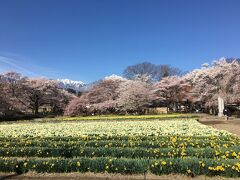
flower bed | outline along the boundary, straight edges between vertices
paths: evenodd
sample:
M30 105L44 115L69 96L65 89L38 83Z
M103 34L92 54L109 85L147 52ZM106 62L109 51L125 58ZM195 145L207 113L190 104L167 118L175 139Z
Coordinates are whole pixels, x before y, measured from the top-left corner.
M137 174L150 172L157 175L173 173L179 173L191 175L191 176L203 174L208 175L219 175L233 177L240 176L240 142L238 138L231 134L225 131L220 131L204 125L193 119L177 120L130 121L88 122L80 122L76 121L72 122L46 123L34 123L4 124L0 125L0 171L5 172L12 172L23 173L28 171L45 172L103 172L129 174Z

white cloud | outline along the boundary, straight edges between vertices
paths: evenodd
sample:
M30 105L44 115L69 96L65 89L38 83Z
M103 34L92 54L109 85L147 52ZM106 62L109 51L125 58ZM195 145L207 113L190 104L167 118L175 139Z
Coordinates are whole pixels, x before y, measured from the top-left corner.
M36 73L31 71L28 69L17 64L14 59L8 58L9 57L0 56L0 60L1 70L4 71L17 71L23 73L24 73L35 75L39 75L37 74Z
M54 76L55 73L56 75L56 71L53 70L45 67L41 67L37 65L37 66L30 61L32 60L28 58L21 55L14 54L8 53L4 53L0 52L0 73L6 72L9 71L15 71L27 76L42 76L40 77Z

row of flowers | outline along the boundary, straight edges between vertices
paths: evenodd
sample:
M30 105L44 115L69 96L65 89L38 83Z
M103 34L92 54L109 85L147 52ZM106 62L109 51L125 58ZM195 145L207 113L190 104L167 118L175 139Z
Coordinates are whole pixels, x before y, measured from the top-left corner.
M177 118L194 118L199 116L188 114L179 114L175 113L177 114L167 114L149 115L108 115L92 116L88 116L68 117L56 118L56 120L65 120L69 121L82 120L129 120L148 119L165 119L172 118L170 119ZM54 119L50 119L48 120L52 120Z
M22 159L10 158L0 158L0 167L1 171L6 172L16 172L20 174L28 171L39 172L48 172L52 173L57 172L106 172L111 173L134 174L144 174L150 172L157 175L175 173L188 174L192 176L204 174L209 176L214 175L218 175L232 177L240 177L240 165L239 161L235 160L227 160L215 161L210 159L188 158L183 159L179 158L165 158L156 160L146 159L138 159L116 158L109 157L93 158L89 158L83 157L81 158L66 159L64 158L31 158L26 160Z
M106 157L108 156L120 158L124 157L127 158L147 158L178 157L184 158L185 157L195 157L210 158L218 160L221 159L240 159L240 146L236 146L229 148L220 148L216 149L210 148L173 148L146 148L138 147L134 148L112 147L74 147L76 148L70 147L20 147L4 148L0 148L0 152L1 156L8 157L65 157L69 158L78 156L79 157Z
M74 122L48 123L34 123L4 124L0 125L0 137L16 137L14 138L23 137L79 137L83 136L96 135L121 136L177 136L175 135L182 136L226 136L231 134L226 131L220 131L208 126L201 124L192 118L191 120L167 120L137 121L122 121L100 122Z
M53 148L51 147L58 148L63 147L68 148L72 148L95 147L122 147L127 148L125 147L137 148L141 147L146 148L190 148L188 147L197 148L211 148L216 149L224 147L225 148L230 148L236 146L240 146L240 141L236 138L228 139L230 140L219 138L212 139L210 138L205 138L192 138L187 140L187 138L183 138L179 139L175 138L171 139L172 138L160 138L157 140L145 139L147 140L132 140L134 139L128 140L124 139L112 140L102 140L98 138L89 140L71 140L71 138L65 139L66 140L52 138L50 139L40 138L36 138L32 139L24 138L18 141L14 139L8 138L1 139L0 143L0 147L6 148L23 147L40 147Z

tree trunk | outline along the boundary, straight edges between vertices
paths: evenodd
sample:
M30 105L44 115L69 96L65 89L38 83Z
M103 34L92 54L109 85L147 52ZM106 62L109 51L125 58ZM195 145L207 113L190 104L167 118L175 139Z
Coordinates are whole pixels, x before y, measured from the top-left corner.
M178 104L179 103L175 102L174 103L173 111L176 112L178 111Z
M191 101L189 104L189 112L192 113L193 111L193 103Z
M34 114L37 115L38 115L39 111L39 100L40 99L36 98L34 104Z

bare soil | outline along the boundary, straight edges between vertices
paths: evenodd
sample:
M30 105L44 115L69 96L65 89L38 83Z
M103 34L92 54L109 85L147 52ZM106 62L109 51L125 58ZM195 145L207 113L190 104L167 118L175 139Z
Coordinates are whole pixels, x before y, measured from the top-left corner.
M147 174L146 176L142 175L129 175L113 174L87 173L81 174L83 173L66 173L68 174L62 173L53 173L55 174L45 173L40 174L38 173L27 173L22 175L10 174L0 174L0 180L9 179L19 179L23 180L36 179L46 179L44 180L51 179L59 179L61 180L66 179L71 180L69 179L88 180L111 180L109 179L116 180L166 180L193 180L191 179L198 180L232 180L237 179L235 180L240 180L240 178L227 178L218 176L214 177L200 176L194 177L194 178L183 175L178 175L174 174L166 175L159 176L151 174Z
M224 117L213 116L205 114L201 114L199 120L200 123L211 126L217 129L221 130L225 130L230 132L240 137L240 118L231 117L227 120L226 121Z

